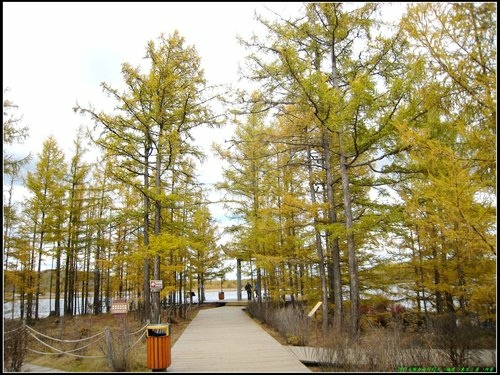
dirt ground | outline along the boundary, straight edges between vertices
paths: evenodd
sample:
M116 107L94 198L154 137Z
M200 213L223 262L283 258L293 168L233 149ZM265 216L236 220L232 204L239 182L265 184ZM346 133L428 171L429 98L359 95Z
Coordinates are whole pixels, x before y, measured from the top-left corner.
M111 338L110 342L116 343L116 350L119 350L122 339L121 332L137 332L136 336L132 334L129 345L133 345L134 353L130 371L150 371L146 367L147 358L146 337L139 334L144 333L145 323L140 321L133 313L129 313L126 317L107 314L97 316L91 315L68 317L48 317L32 324L33 331L29 330L29 350L23 362L73 372L112 372L108 359L104 357L105 343L104 336L101 335L99 340L81 351L76 348L85 346L85 341L78 345L78 341L107 331ZM201 309L211 308L210 304L199 307L195 305L189 310L187 319L178 318L170 319L170 333L171 345L173 346L191 321ZM58 351L64 351L72 354L57 354ZM161 320L167 322L166 316Z

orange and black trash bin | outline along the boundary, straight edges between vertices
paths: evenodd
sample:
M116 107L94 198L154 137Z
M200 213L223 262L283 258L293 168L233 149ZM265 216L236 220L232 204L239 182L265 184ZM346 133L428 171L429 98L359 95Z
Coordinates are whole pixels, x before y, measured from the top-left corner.
M147 326L147 367L155 371L165 371L171 364L171 347L170 324L154 324Z

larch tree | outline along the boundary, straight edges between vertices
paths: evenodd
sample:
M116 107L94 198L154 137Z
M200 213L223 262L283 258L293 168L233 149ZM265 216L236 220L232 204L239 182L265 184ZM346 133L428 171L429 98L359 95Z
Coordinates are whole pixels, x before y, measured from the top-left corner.
M3 212L3 237L4 275L4 285L12 284L13 288L13 296L15 292L15 279L9 276L13 276L10 272L11 267L10 260L13 249L13 242L15 235L15 229L18 224L20 219L16 204L13 200L14 188L14 183L19 177L21 167L31 160L31 155L23 156L11 154L9 150L10 146L23 142L28 136L29 127L21 125L22 117L14 113L19 107L8 99L4 99L3 104L3 162L4 184L8 176L10 180L7 192L4 191ZM4 88L4 96L9 91Z
M350 289L350 334L353 338L359 335L359 310L360 290L358 274L358 263L364 239L360 236L373 221L373 217L363 218L363 211L370 209L367 197L368 189L375 184L373 173L377 164L394 153L400 152L399 144L392 148L387 138L392 136L393 123L390 115L398 109L399 101L387 84L378 78L382 74L396 75L402 49L398 47L399 37L388 37L376 32L376 27L380 25L378 12L381 5L373 3L355 6L337 3L319 4L305 4L303 17L292 20L267 21L260 16L259 21L267 28L268 34L262 41L255 37L243 44L257 51L249 56L249 68L246 77L260 84L267 107L279 108L278 113L288 115L284 108L299 108L301 113L311 113L310 124L303 124L304 129L317 129L319 144L314 147L315 154L321 157L320 165L324 170L324 185L327 204L326 211L329 225L325 226L330 255L333 261L332 269L335 306L334 325L338 330L341 326L342 302L340 242L346 248ZM328 305L323 306L323 315L328 315ZM328 323L325 319L322 327L326 331ZM343 228L339 228L339 221L343 219ZM356 244L355 235L359 236Z
M8 99L4 99L3 104L3 168L4 176L9 178L8 190L4 191L3 214L3 240L4 270L6 271L4 275L4 280L5 286L11 274L10 269L9 258L13 249L12 242L15 236L15 229L19 222L19 213L17 209L17 204L13 201L14 189L14 182L19 179L22 166L26 165L31 159L31 153L25 156L19 155L10 152L10 147L15 144L19 144L24 142L28 136L29 127L26 125L22 125L22 117L16 113L18 106ZM4 95L8 93L8 89L4 89ZM13 288L15 288L15 283L13 283Z
M88 186L86 180L90 169L89 165L85 162L84 158L86 151L84 146L83 131L81 127L74 142L74 153L70 163L66 185L68 190L67 196L63 204L67 213L64 238L65 242L64 247L66 251L64 286L64 311L65 315L72 315L76 314L76 305L78 293L77 287L79 266L78 260L82 258L82 253L88 240L86 233L85 213L86 209L85 204ZM58 304L57 298L55 303Z
M266 218L265 224L269 238L269 246L270 250L264 259L268 265L265 269L268 275L269 281L266 291L268 296L279 301L285 301L285 295L290 295L291 302L295 303L298 299L316 289L310 281L312 276L306 269L311 260L311 255L306 245L309 236L307 232L309 206L303 198L307 193L307 174L304 168L304 147L309 144L299 135L291 130L294 126L293 121L289 118L283 116L276 119L268 126L262 141L268 152L267 158L269 163L268 177L266 183L271 187L268 191ZM320 278L320 284L324 279L323 274Z
M442 95L447 94L446 115L455 121L454 133L458 139L463 139L464 146L460 149L478 166L475 172L485 185L485 192L492 193L495 187L496 165L496 60L497 49L496 32L496 21L497 7L495 3L467 3L463 4L447 3L438 4L420 4L410 7L408 14L402 21L402 26L417 48L424 50L429 62L429 72L440 78L448 91L443 91Z
M74 110L89 114L95 121L100 134L95 140L116 162L116 169L112 172L116 178L140 190L144 198L143 214L144 218L143 231L145 248L149 246L150 234L160 237L162 230L162 203L165 199L165 190L178 172L175 168L182 155L200 156L191 139L191 130L202 125L213 125L217 122L208 105L210 99L201 66L201 61L194 47L185 45L185 39L176 32L168 37L160 36L157 43L149 41L146 48L146 57L150 63L149 72L142 74L139 68L126 63L121 66L126 90L121 92L104 83L102 85L104 92L109 95L118 103L114 113L109 114L78 106ZM156 253L151 259L147 258L144 265L144 290L146 313L153 321L159 321L159 293L152 293L150 306L149 280L150 276L150 262L153 261L153 278L160 279L160 257ZM151 215L154 221L150 225Z
M398 129L401 141L412 145L405 157L407 169L413 171L413 177L400 187L400 194L405 203L405 210L413 235L406 237L408 247L417 249L412 258L419 283L415 285L438 312L470 314L471 301L491 318L491 307L496 303L488 286L495 281L494 266L496 259L495 191L496 157L495 150L496 122L496 4L431 4L412 5L400 24L414 47L408 55L420 55L420 71L425 72L419 84L412 89L413 116L399 122Z
M111 265L114 272L115 284L112 289L119 298L130 298L134 291L139 291L138 286L143 284L140 278L140 270L144 260L139 261L140 255L138 254L141 242L141 227L142 217L141 212L136 209L140 207L142 199L137 189L129 185L117 183L113 186L112 199L113 202L110 220L114 228L113 242L110 244L113 248L113 264Z
M223 169L224 181L217 184L217 188L225 191L225 201L229 210L242 222L238 231L233 233L236 244L234 248L239 248L237 258L250 264L255 261L257 266L256 275L256 283L262 284L260 278L259 261L261 256L265 256L266 249L266 238L269 233L265 225L266 217L265 213L269 206L266 202L269 196L268 192L274 184L269 182L269 171L273 168L268 159L269 151L265 144L266 131L265 116L259 113L259 108L254 108L253 113L249 114L245 122L237 122L234 138L228 141L230 146L217 145L215 148L220 157L227 163L228 167ZM253 280L253 271L250 276Z
M38 156L38 160L35 171L27 173L26 181L26 185L31 195L29 207L34 221L32 224L33 233L32 244L32 255L31 259L32 271L36 272L34 277L32 286L35 292L35 311L34 318L38 320L38 303L41 290L40 282L42 258L47 252L47 246L52 242L52 237L57 230L59 224L57 222L60 217L58 210L60 201L64 198L67 192L67 186L65 182L67 173L67 165L64 154L58 145L54 137L50 137L44 141L42 152ZM28 296L28 313L30 308L30 296ZM28 314L27 318L32 318Z
M198 303L203 303L205 297L203 287L206 281L218 274L221 262L221 258L216 241L217 237L217 227L214 222L207 206L201 205L194 210L190 228L191 235L189 236L190 240L188 244L189 254L186 272L188 276L188 281L190 285L194 279L197 281L198 289Z
M112 218L111 213L115 210L112 199L114 186L111 180L110 173L112 166L109 162L98 160L91 170L86 197L88 202L86 213L87 217L85 221L87 233L92 233L92 236L87 237L92 252L91 257L94 263L92 272L93 276L93 305L91 309L95 315L102 313L103 304L101 303L106 299L103 295L103 286L105 279L105 254L111 245L109 239L108 233L112 224Z

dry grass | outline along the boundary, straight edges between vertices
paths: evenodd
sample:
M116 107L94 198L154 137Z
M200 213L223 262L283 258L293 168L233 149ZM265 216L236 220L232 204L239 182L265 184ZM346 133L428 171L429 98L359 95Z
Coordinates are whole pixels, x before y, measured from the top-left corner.
M288 345L287 338L281 334L278 330L258 319L251 315L247 309L244 309L246 314L254 321L258 324L270 335L277 341L281 344L284 345Z
M399 321L390 321L384 326L369 322L364 325L360 337L355 340L350 339L347 331L322 333L320 320L308 319L299 308L295 310L288 308L273 312L273 308L265 309L257 304L249 304L247 313L282 345L293 345L301 347L314 347L312 355L317 359L317 365L307 365L314 372L393 372L402 367L416 365L427 368L434 368L438 365L453 368L473 366L489 366L496 363L495 358L479 360L477 349L496 349L496 334L468 324L449 327L437 318L426 327L413 326L405 327Z
M137 372L152 371L146 367L147 360L146 341L145 335L141 337L145 323L138 320L131 313L123 320L112 315L106 314L98 316L89 315L69 317L49 317L41 320L32 325L34 330L48 336L63 340L78 340L105 332L107 327L111 334L113 341L118 343L118 348L122 349L121 345L126 344L131 346L130 353L128 357L127 371ZM67 354L39 354L29 351L25 358L24 362L71 372L114 372L113 366L105 355L106 345L103 334L98 341L83 350L79 350L73 353L83 356L100 356L100 358L82 358ZM199 311L201 307L195 306L189 310L187 319L171 319L171 330L170 335L172 347L184 330ZM62 343L41 337L37 335L44 342L62 351L71 351L82 347L85 343L66 342ZM28 348L46 353L55 352L32 337L31 336ZM137 335L125 335L122 333L131 333L141 330ZM129 342L124 343L122 338L130 336ZM162 321L168 321L167 317L162 317ZM210 306L202 306L202 308L210 308Z

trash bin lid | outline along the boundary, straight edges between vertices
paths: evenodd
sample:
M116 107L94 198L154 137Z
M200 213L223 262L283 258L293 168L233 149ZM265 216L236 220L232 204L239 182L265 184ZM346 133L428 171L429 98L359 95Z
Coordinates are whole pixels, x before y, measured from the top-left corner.
M161 336L165 335L169 336L170 334L170 324L153 324L147 326L147 336L156 336L161 335Z
M158 330L162 329L165 330L169 328L170 324L152 324L147 326L147 329L153 329Z

